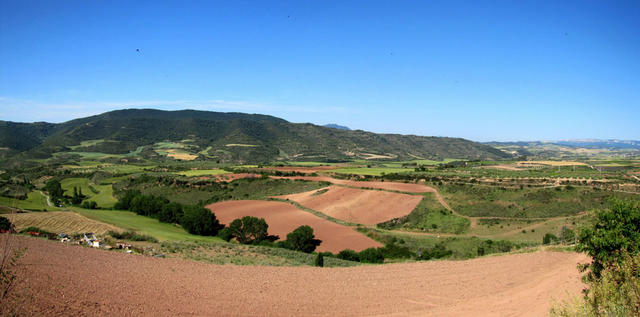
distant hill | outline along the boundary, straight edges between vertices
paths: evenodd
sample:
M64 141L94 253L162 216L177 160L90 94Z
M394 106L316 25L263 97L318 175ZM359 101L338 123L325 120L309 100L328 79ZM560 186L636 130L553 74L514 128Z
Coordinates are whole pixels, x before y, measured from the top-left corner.
M386 159L407 160L419 158L430 159L455 158L478 159L499 159L511 156L490 146L458 138L431 137L391 134L378 134L358 130L354 131L329 128L310 124L290 123L285 120L267 115L236 113L227 113L187 110L175 111L165 111L149 109L129 109L110 112L57 124L45 123L19 123L0 121L0 157L17 156L24 158L45 158L67 152L80 153L94 152L118 155L137 155L149 158L158 157L159 153L166 153L168 148L190 154L191 158L218 160L228 162L271 162L280 160L299 161L341 161L357 159Z
M336 129L343 130L352 130L348 127L336 124L330 123L332 124L327 124L322 126L324 127Z
M517 155L531 156L532 155L551 158L566 158L595 157L604 155L629 156L636 156L640 155L640 141L630 140L621 140L611 139L607 140L589 139L583 140L540 141L495 142L488 142L484 144L498 148L504 151Z

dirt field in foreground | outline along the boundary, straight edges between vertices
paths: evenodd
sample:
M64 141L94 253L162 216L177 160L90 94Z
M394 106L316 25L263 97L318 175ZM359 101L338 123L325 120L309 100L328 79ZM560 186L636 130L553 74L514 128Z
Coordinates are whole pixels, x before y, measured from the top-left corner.
M304 206L321 212L332 217L350 222L368 225L372 225L409 214L418 204L424 196L403 194L376 190L368 190L334 186L324 189L289 195L279 196L279 198L288 199L299 203Z
M27 247L17 291L22 292L28 287L27 305L22 305L36 315L94 316L99 315L124 316L131 315L162 316L187 315L210 316L507 316L546 316L550 305L550 298L566 298L566 291L577 296L582 288L576 264L587 259L581 254L543 252L481 258L467 261L442 261L343 268L224 266L173 259L162 259L63 245L58 242L20 237L17 244Z
M237 201L228 201L211 204L206 207L213 211L222 224L228 225L235 219L245 216L253 216L265 219L269 226L268 230L269 234L277 235L282 239L286 239L286 235L298 227L306 224L313 228L316 239L323 240L317 251L328 251L336 253L345 249L360 251L370 247L379 247L383 245L367 237L363 234L356 232L353 228L335 223L316 216L308 212L301 210L294 206L284 202L245 200Z

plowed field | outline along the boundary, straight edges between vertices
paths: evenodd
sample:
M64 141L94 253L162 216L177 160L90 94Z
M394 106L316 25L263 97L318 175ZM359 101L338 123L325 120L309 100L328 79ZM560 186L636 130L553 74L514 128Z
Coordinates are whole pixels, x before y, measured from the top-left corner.
M23 237L17 237L17 246L27 248L16 292L23 292L26 303L19 308L27 310L26 314L44 316L88 316L105 315L114 316L182 316L186 315L209 316L468 316L547 316L551 298L561 299L567 296L565 292L578 297L583 286L575 264L588 260L583 254L543 252L487 257L465 261L439 261L339 268L289 267L271 267L218 265L174 259L161 259L66 245L56 242Z
M353 228L335 223L313 215L285 202L246 200L237 200L235 201L228 201L211 204L207 206L223 224L229 224L235 219L245 216L253 216L265 219L269 227L268 232L272 235L277 235L282 239L286 239L286 235L298 227L306 224L313 228L316 239L323 240L317 251L329 251L335 253L345 249L350 249L358 251L371 247L379 247L383 245L357 232Z
M304 206L321 212L331 217L351 222L368 225L372 225L409 214L417 205L423 197L418 195L409 195L376 190L367 190L344 187L332 186L326 189L282 196L278 197L298 202Z

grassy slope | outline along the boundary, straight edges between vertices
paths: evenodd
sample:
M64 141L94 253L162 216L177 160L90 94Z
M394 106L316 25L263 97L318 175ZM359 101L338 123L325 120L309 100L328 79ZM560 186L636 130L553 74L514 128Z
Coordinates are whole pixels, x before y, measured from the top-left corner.
M28 194L28 198L26 200L22 200L14 199L6 197L0 197L0 205L11 207L15 207L20 209L29 210L39 211L46 210L50 211L53 210L61 210L61 208L56 207L47 205L46 198L43 194L38 191L33 191Z
M73 188L76 187L82 190L82 193L88 197L84 200L90 201L94 201L102 208L112 208L117 200L113 196L113 190L111 185L90 185L90 180L86 178L68 178L61 181L62 188L65 190L65 194L69 196L73 196ZM90 186L95 190L99 193L94 193Z
M162 241L223 241L216 237L209 237L193 235L189 234L182 228L174 224L162 223L155 219L137 215L134 212L113 210L89 210L78 208L70 208L75 212L88 218L93 219L113 225L124 229L136 231L140 233L150 235Z

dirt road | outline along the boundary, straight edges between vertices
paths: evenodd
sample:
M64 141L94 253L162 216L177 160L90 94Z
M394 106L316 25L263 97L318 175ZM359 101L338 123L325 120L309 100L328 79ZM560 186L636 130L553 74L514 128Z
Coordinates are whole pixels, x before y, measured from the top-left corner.
M180 315L219 316L491 316L547 316L551 298L565 298L565 291L578 296L582 286L576 263L586 261L586 257L581 254L545 252L488 257L466 261L440 261L340 268L224 266L173 259L160 259L65 245L57 242L21 237L17 241L19 246L28 247L23 263L18 291L28 290L28 304L22 307L32 314L52 316L59 315L87 316L104 315L120 316L135 315L157 316Z

